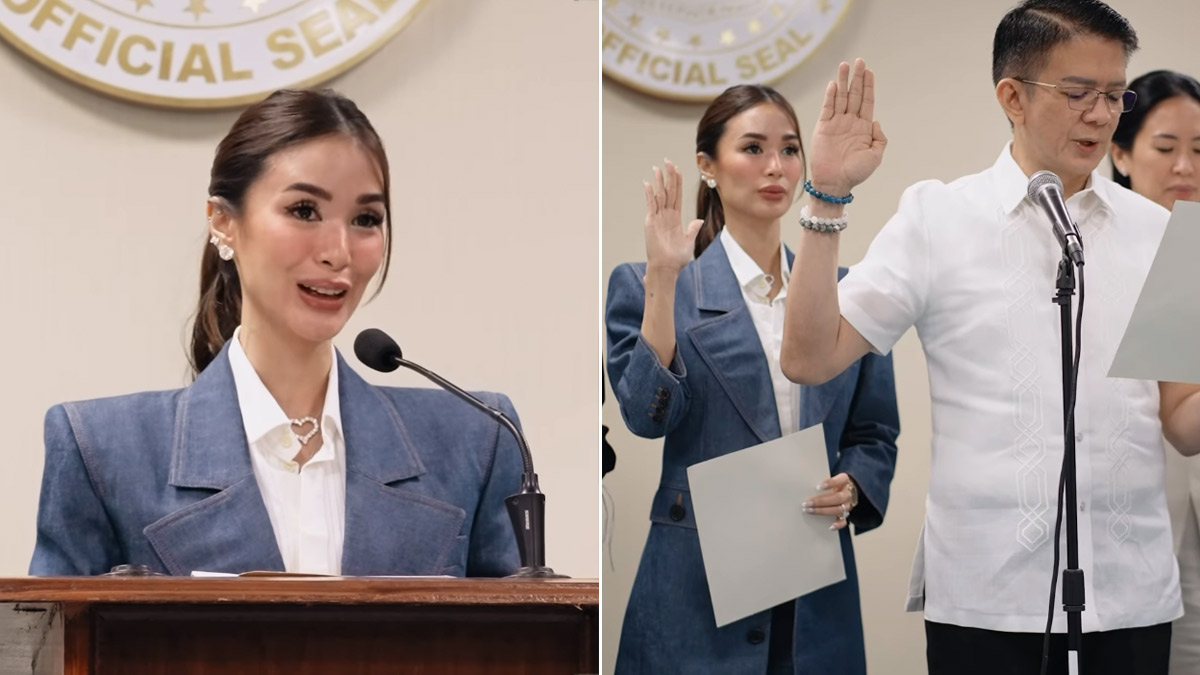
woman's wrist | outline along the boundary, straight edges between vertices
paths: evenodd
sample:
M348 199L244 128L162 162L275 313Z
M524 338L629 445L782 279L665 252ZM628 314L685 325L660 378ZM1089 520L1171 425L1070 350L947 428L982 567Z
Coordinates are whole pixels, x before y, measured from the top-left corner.
M645 283L648 285L668 285L673 287L683 267L668 263L648 263L645 272Z
M821 178L817 178L808 181L808 185L814 190L823 194L835 197L844 197L850 195L853 186L843 181L837 180L828 180Z
M808 206L810 216L818 218L841 218L845 212L845 205L841 204L836 204L813 198L809 202Z

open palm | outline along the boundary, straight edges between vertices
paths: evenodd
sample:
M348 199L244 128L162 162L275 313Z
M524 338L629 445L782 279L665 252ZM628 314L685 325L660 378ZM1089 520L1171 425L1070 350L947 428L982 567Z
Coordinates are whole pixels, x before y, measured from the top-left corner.
M654 183L644 183L646 202L645 232L648 268L661 267L679 271L692 259L695 239L703 220L692 221L686 230L681 225L682 177L677 167L667 160L664 170L654 166Z
M814 128L811 155L811 181L816 188L831 194L844 195L867 179L880 164L887 141L879 122L873 119L875 95L874 75L859 58L854 65L854 78L850 81L850 66L846 63L840 63L837 80L831 82L827 88L819 119Z

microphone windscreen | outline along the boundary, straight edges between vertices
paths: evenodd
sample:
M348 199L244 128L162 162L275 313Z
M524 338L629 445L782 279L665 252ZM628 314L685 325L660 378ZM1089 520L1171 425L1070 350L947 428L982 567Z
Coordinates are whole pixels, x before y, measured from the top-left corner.
M357 358L365 365L375 370L383 372L390 372L396 370L399 366L397 359L402 358L402 352L396 341L382 331L376 328L368 328L359 333L355 340L354 351Z
M1027 189L1027 194L1031 199L1035 199L1038 192L1047 185L1055 185L1061 193L1063 187L1061 181L1057 175L1052 172L1043 170L1037 172L1030 178Z

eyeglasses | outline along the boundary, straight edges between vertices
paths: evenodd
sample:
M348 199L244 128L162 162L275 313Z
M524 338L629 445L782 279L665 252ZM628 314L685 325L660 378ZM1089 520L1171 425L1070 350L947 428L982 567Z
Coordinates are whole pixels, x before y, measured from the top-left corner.
M1114 113L1130 112L1134 107L1137 97L1136 92L1129 90L1116 90L1107 92L1087 87L1068 87L1040 82L1013 78L1022 83L1042 86L1056 89L1066 96L1069 107L1074 110L1087 112L1093 109L1097 98L1103 95L1105 99L1109 110Z

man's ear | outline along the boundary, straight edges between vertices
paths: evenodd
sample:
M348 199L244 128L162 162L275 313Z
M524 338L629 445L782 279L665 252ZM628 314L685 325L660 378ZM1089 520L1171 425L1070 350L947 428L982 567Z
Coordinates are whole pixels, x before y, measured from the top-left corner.
M1024 125L1027 110L1028 100L1027 86L1012 78L1004 78L996 85L996 97L1009 120L1014 126Z

